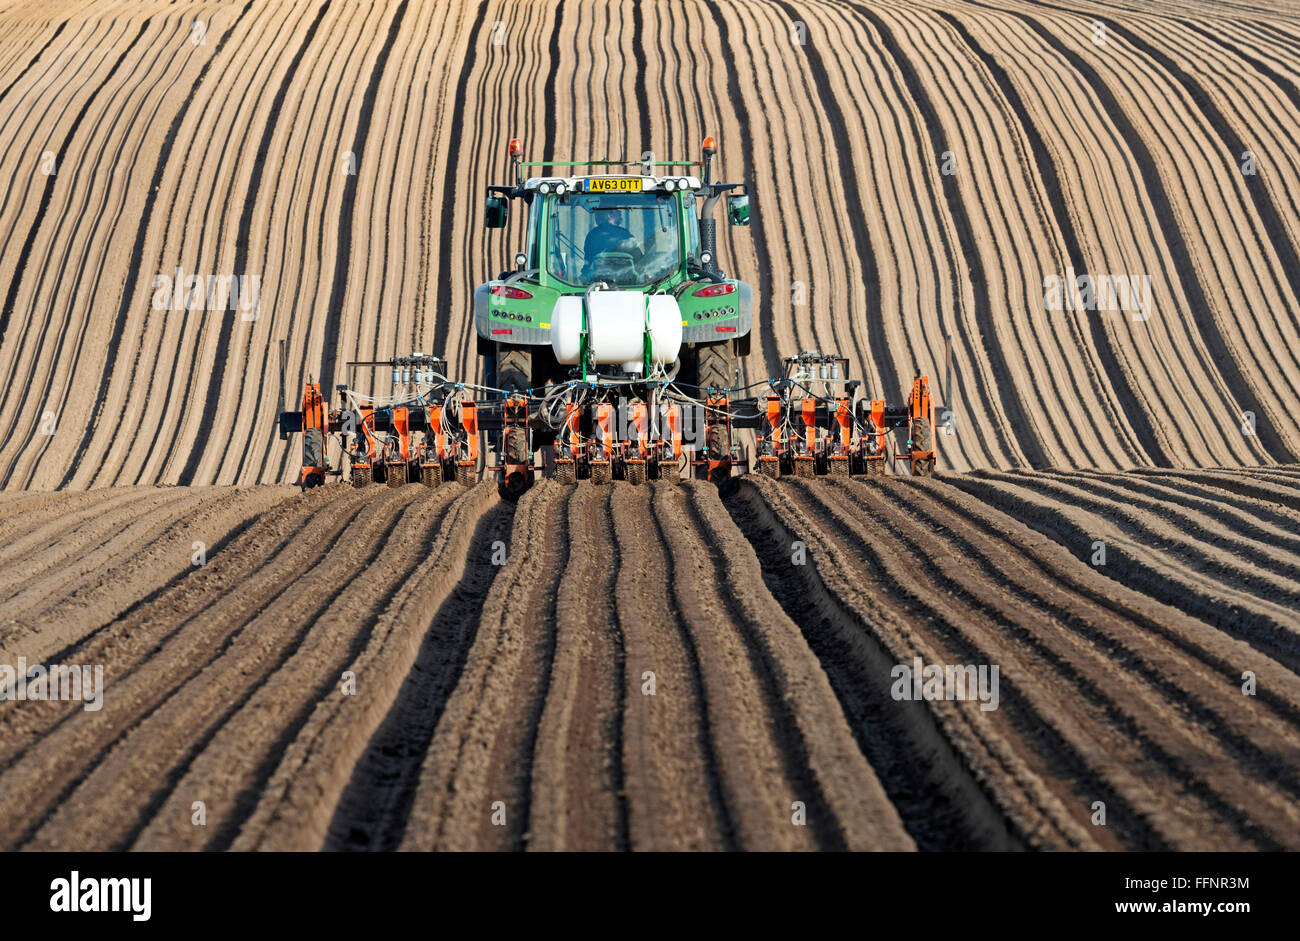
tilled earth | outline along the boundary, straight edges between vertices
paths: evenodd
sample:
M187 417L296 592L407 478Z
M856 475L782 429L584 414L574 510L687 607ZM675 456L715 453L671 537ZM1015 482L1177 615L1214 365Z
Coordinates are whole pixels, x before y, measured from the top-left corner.
M926 479L737 481L731 485L538 485L516 504L500 501L492 485L388 488L156 488L0 496L0 660L104 666L102 710L71 702L0 702L0 846L39 849L893 849L1058 848L1297 849L1300 834L1300 468L1114 473L985 472ZM971 701L899 701L890 670L920 657L925 664L998 665L998 708Z
M453 0L0 1L0 549L0 665L102 666L103 704L0 700L0 848L1295 849L1300 842L1300 48L1296 0L969 0ZM308 380L343 383L346 363L423 351L443 357L456 381L482 379L470 295L525 244L523 212L502 233L483 229L483 186L506 181L506 141L521 135L528 159L691 158L706 134L720 139L719 178L748 185L755 213L749 229L720 228L719 263L756 288L755 328L743 382L761 384L801 349L838 350L870 396L900 402L915 371L928 374L956 421L939 440L940 478L591 487L542 484L511 505L492 486L293 490L299 452L277 434L276 414ZM998 670L997 709L991 701L910 699L894 671L919 663ZM1151 288L1137 307L1048 297L1050 280L1087 275ZM231 277L259 285L256 302L204 309L213 285Z
M1300 461L1300 5L1296 0L907 0L256 0L139 0L0 0L0 162L11 180L0 196L0 489L50 489L138 485L248 485L293 481L299 454L275 429L282 385L293 404L307 379L383 393L388 375L348 377L343 363L423 352L443 357L454 381L484 379L473 327L473 287L496 276L526 244L526 216L517 205L504 232L483 227L483 187L508 182L507 140L522 137L527 160L694 159L706 134L719 140L718 178L747 184L755 211L748 229L720 225L719 265L756 288L752 350L742 364L746 385L781 375L781 358L812 348L841 353L869 396L901 402L916 371L933 377L957 420L940 458L945 469L1254 466ZM217 276L257 279L256 304L212 310L206 298ZM1051 279L1109 285L1113 274L1139 293L1123 304L1048 289Z

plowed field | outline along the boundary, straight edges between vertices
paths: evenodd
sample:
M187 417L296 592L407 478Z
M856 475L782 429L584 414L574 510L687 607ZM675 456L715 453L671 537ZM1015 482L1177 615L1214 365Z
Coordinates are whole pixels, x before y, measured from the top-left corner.
M321 488L304 498L278 489L147 489L3 498L4 526L27 516L29 534L5 553L34 550L57 572L6 598L3 654L66 664L102 664L107 682L100 711L78 702L0 702L0 841L35 848L646 849L1296 848L1300 826L1300 540L1300 475L1282 471L1121 474L985 473L934 480L740 482L722 494L712 484L537 486L515 505L498 500L494 487ZM925 664L997 664L997 708L970 701L899 701L890 669L920 657ZM207 526L217 548L201 568L166 533ZM1255 677L1255 695L1243 695L1243 673Z
M1300 849L1300 8L1288 3L749 0L160 1L0 0L0 526L0 665L101 666L100 701L0 698L0 847L40 849ZM936 378L955 433L938 435L938 477L537 486L511 504L491 484L294 490L298 451L277 436L282 342L290 402L308 376L340 383L344 361L423 351L446 356L453 376L479 379L470 296L524 241L519 217L504 235L483 230L482 186L506 181L505 141L521 135L533 160L617 156L691 159L706 133L720 138L721 177L750 185L754 225L722 232L720 263L756 287L755 331L746 382L779 374L780 357L812 347L843 352L869 392L899 401L916 370ZM1150 285L1140 309L1048 301L1048 281L1088 274ZM159 300L163 284L234 277L257 285L256 303L232 311ZM997 670L995 685L935 699L895 673L916 664Z

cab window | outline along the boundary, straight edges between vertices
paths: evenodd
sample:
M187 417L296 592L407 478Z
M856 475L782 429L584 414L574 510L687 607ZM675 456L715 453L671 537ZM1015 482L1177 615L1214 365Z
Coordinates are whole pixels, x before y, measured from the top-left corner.
M619 286L645 286L679 268L681 257L677 200L670 192L644 191L636 193L571 193L549 197L549 244L547 252L547 268L552 276L571 284L584 286L597 281Z

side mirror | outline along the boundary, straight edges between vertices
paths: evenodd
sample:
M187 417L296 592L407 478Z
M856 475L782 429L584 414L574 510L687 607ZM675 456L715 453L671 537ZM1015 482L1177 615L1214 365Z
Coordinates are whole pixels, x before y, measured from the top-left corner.
M490 228L504 228L507 223L509 206L507 198L499 195L487 195L485 211L485 227Z
M748 195L728 195L727 202L728 215L730 224L734 226L748 226L750 221L750 212Z

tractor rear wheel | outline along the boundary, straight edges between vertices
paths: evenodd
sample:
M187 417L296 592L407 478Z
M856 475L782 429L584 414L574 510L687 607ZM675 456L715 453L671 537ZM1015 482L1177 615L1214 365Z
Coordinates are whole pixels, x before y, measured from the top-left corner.
M735 384L735 359L731 340L720 343L698 346L695 351L696 365L695 384L699 386L701 393L710 388L717 389L732 388Z
M532 384L532 355L531 350L498 345L495 366L495 374L491 382L494 387L510 392L522 391L530 388Z

